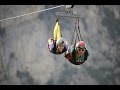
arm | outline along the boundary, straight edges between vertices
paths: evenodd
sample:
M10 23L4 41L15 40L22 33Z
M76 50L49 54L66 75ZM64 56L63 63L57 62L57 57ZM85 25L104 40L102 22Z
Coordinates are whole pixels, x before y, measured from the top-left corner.
M51 51L53 51L54 45L55 44L53 44L49 45L50 52Z
M51 37L48 41L48 47L50 51L52 51L54 47L54 41Z
M64 53L66 54L70 53L71 55L74 48L74 46L72 44L70 47L67 45L66 44L67 51Z
M73 59L72 54L72 50L73 52L74 46L72 45L69 47L68 47L67 51L65 53L65 58L69 60L72 60Z
M85 55L85 59L86 61L89 55L88 50L86 50Z

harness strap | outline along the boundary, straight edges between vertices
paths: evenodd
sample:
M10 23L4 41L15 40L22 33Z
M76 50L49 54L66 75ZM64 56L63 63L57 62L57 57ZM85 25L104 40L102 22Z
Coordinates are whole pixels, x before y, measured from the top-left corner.
M79 22L79 18L78 21L78 29L80 38L79 42L80 40L83 41L83 39L80 31Z

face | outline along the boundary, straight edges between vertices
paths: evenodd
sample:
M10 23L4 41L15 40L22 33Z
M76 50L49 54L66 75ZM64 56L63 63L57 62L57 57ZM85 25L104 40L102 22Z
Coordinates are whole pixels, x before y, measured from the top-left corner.
M77 49L77 54L81 56L84 55L85 51L85 47L80 47L78 48Z
M64 44L62 43L58 45L57 46L58 51L62 52L62 51L64 48Z

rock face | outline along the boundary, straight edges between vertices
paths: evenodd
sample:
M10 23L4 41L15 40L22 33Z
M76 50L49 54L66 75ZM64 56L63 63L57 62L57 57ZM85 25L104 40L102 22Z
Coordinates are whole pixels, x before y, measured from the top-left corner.
M53 30L55 23L55 12L63 10L63 7L52 10L45 12L35 14L23 17L2 22L0 22L0 85L41 85L45 84L50 85L119 85L120 83L120 51L119 53L120 47L120 6L118 5L75 5L73 9L73 13L81 15L80 21L80 25L81 33L86 44L90 55L85 63L79 66L76 66L72 64L64 58L64 54L60 55L54 55L50 53L47 47L47 40L53 36ZM56 6L54 5L0 5L0 19L11 17L27 13L52 7ZM71 34L73 33L75 20L67 17L61 17L60 20L60 24L63 37L67 40L70 46L71 40Z

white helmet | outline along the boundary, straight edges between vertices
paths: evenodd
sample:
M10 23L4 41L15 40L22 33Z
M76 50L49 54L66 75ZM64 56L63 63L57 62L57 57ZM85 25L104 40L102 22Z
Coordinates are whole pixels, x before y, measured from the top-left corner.
M62 37L61 37L57 39L56 44L57 45L61 44L62 43L66 44L65 43L65 39Z

